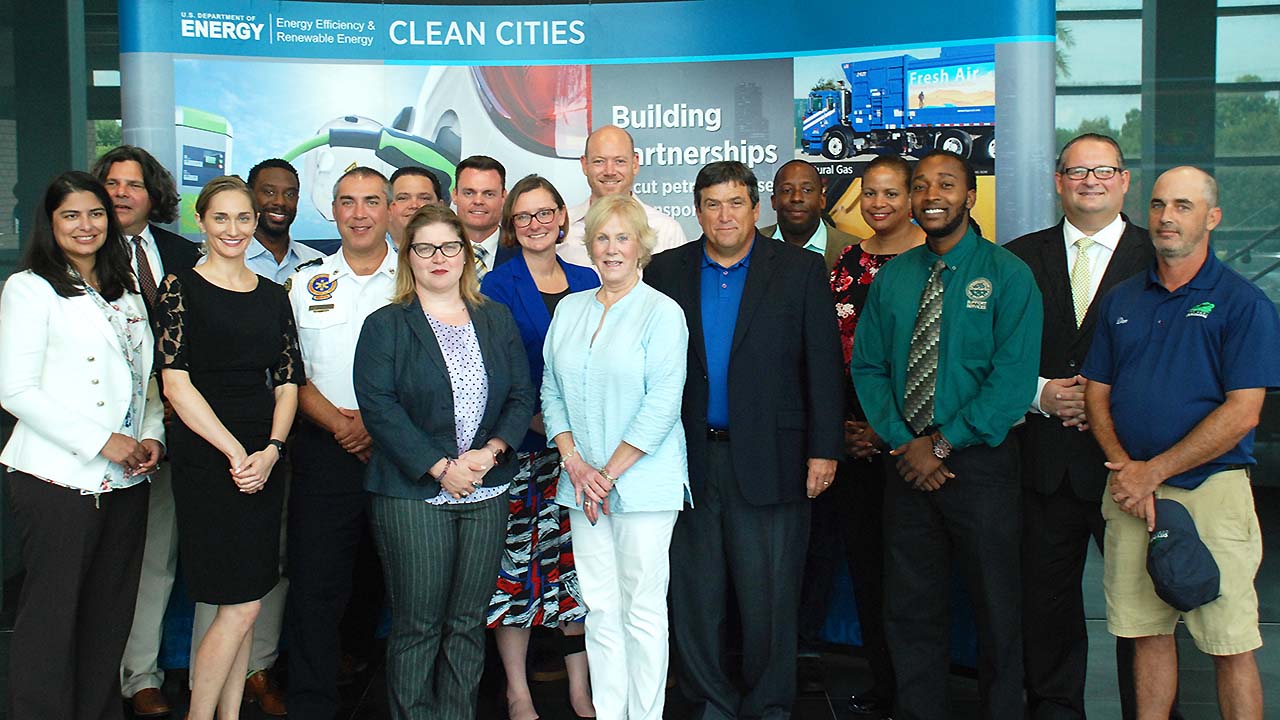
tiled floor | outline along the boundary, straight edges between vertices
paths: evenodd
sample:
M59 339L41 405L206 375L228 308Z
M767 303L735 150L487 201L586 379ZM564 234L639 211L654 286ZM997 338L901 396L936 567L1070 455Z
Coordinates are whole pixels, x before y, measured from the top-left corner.
M1101 594L1101 558L1094 553L1086 570L1086 610L1090 620L1090 666L1087 689L1087 707L1090 718L1108 720L1121 717L1116 699L1114 642L1105 630L1103 600ZM849 695L870 683L865 663L847 648L832 646L823 658L827 692L802 695L792 712L795 720L848 720L852 717L844 708ZM1280 559L1265 559L1257 581L1260 598L1264 645L1258 655L1269 716L1280 716ZM1180 627L1181 687L1181 710L1185 720L1207 720L1218 717L1211 659L1199 653ZM371 720L389 717L381 665L374 665L356 683L343 689L343 720ZM535 703L544 720L567 720L574 717L567 700L567 684L563 681L533 684ZM494 720L505 717L500 669L492 663L481 682L479 719ZM952 675L952 717L961 720L977 717L977 684L970 678ZM1280 538L1280 488L1259 488L1256 495L1265 538ZM12 611L8 606L0 616L0 698L7 692L8 653ZM184 703L185 672L171 672L166 683L167 695ZM666 718L688 718L688 708L676 690L669 692ZM246 706L242 715L245 720L265 718L255 706ZM15 588L5 587L6 604L11 606ZM173 717L180 718L185 707L179 707Z

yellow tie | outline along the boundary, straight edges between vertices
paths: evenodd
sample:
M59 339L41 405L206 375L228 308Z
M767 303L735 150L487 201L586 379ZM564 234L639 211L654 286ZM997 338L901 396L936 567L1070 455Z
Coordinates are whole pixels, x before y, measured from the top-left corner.
M1081 237L1075 241L1076 253L1070 276L1070 281L1077 327L1081 325L1089 306L1091 282L1091 272L1088 251L1095 242L1092 237Z

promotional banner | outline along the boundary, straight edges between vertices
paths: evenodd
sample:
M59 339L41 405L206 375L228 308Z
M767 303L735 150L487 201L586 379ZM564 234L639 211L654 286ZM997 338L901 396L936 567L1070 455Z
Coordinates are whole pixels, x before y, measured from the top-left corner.
M124 138L151 150L174 171L183 197L182 232L195 234L191 205L207 179L228 172L245 176L252 165L271 156L289 160L300 170L303 194L293 236L307 241L336 238L330 207L334 181L353 165L370 165L388 174L407 164L428 167L449 187L456 162L473 153L494 156L508 168L508 186L530 172L549 178L572 206L589 195L579 161L589 131L608 123L631 131L642 165L633 190L641 200L680 220L691 238L700 234L693 211L692 183L700 166L729 158L751 166L760 180L761 226L774 219L768 200L775 170L793 157L812 161L826 178L829 215L845 230L867 236L857 208L862 165L881 153L916 155L941 146L971 158L980 175L976 219L986 228L997 228L997 197L1045 169L1039 164L1052 155L1052 132L1026 132L1013 105L1052 110L1052 73L1046 84L1041 62L1006 62L1004 57L1047 57L1052 67L1053 3L984 0L964 4L928 2L907 12L873 12L857 3L837 3L803 12L792 5L751 0L692 0L574 4L370 4L273 1L120 0ZM1007 211L1028 216L1028 225L1044 219L1045 203L1033 200ZM1001 154L996 155L996 124L1001 125Z

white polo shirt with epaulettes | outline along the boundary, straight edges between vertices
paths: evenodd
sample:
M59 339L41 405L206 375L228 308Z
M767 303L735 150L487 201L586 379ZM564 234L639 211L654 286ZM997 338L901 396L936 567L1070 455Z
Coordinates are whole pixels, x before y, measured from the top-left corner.
M353 383L354 353L365 318L390 302L394 292L397 258L395 248L388 242L388 251L379 268L371 275L359 276L351 270L341 249L330 255L301 265L284 285L290 299L308 381L337 408L358 409Z

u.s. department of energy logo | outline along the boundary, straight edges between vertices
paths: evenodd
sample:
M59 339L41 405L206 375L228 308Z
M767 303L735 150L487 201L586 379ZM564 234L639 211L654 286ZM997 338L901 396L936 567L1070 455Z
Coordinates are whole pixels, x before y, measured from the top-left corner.
M966 287L967 302L966 307L972 309L987 310L987 302L992 293L993 287L991 281L984 277L978 277L971 281Z
M1185 317L1190 317L1207 318L1216 306L1211 302L1202 302L1190 308Z

